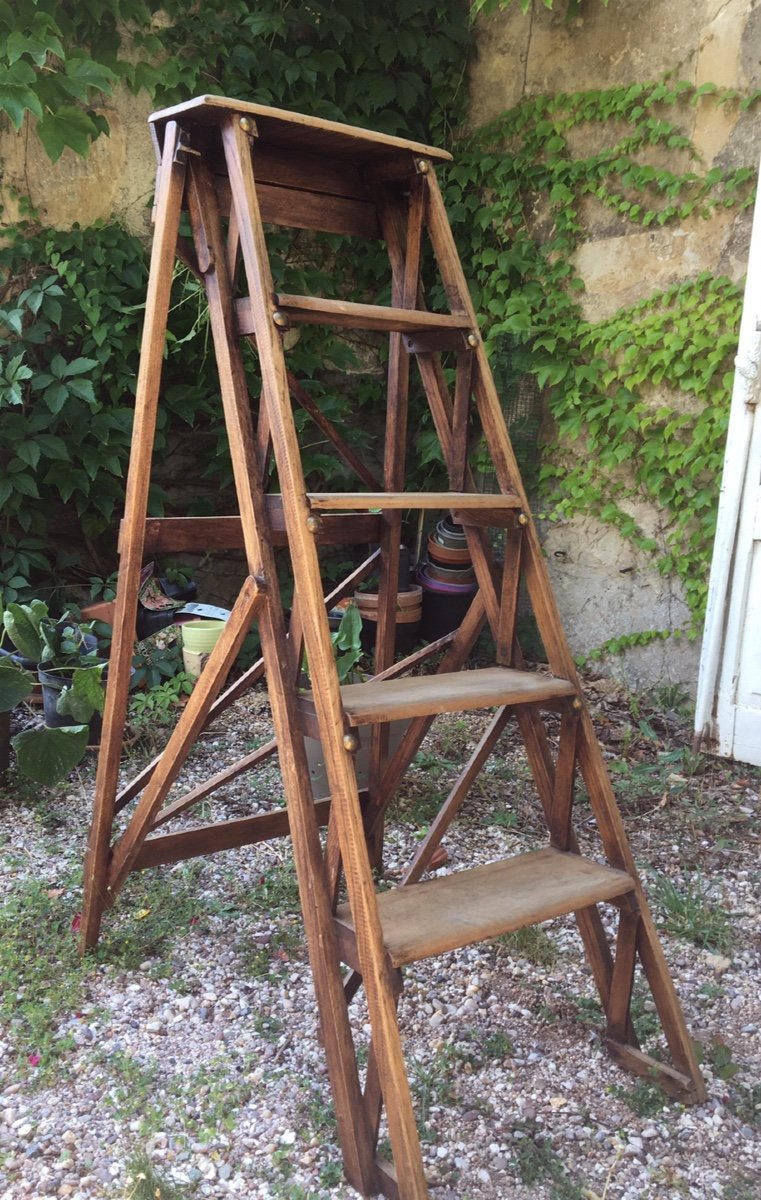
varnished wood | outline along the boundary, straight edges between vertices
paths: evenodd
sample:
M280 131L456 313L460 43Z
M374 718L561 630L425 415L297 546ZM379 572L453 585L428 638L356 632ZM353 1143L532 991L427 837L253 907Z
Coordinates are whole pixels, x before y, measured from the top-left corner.
M191 858L290 835L290 826L287 809L279 809L247 817L212 823L177 832L151 836L144 840L133 864L133 871L186 860ZM328 823L330 800L320 800L315 803L315 817L320 826Z
M637 936L640 918L638 907L623 905L620 912L616 946L616 953L607 1012L607 1037L621 1043L628 1041L628 1032L630 1021L630 1011L636 955Z
M362 165L369 161L380 164L388 157L396 160L401 152L435 161L451 161L451 155L446 151L410 140L328 120L240 100L212 95L204 95L154 113L149 118L157 137L159 150L163 145L167 123L182 117L184 126L218 127L236 116L247 116L255 122L257 141L264 145L276 147L281 150L302 152L355 162Z
M515 641L520 588L522 543L522 527L516 524L505 537L498 628L496 642L496 657L498 664L513 665L513 650Z
M426 1196L425 1180L396 1019L395 1002L387 968L369 863L363 858L364 834L356 780L348 751L335 735L341 726L341 704L326 617L322 606L306 602L302 608L304 637L311 668L323 685L316 694L316 706L332 800L332 815L336 818L349 900L362 934L360 941L363 976L368 1005L378 1041L378 1054L394 1155L401 1182L411 1199ZM241 248L252 305L265 400L269 410L273 447L281 479L291 554L306 599L320 597L322 591L315 548L307 524L308 511L280 340L273 322L270 298L273 290L251 163L241 128L232 118L222 131L234 200L247 222L241 221ZM339 1046L335 1042L328 1060L336 1092L336 1108L347 1174L365 1193L371 1190L368 1172L374 1177L374 1166L368 1161L370 1134L348 1093L346 1071L337 1072ZM277 689L270 692L279 740L293 746L293 698ZM327 983L321 954L330 943L320 910L321 953L316 942L309 942L317 988ZM295 811L299 811L301 781L293 774L289 757L281 758L286 792ZM315 869L299 858L302 837L294 837L305 918L307 914L309 878ZM337 1019L331 971L330 1002L333 1022Z
M125 535L122 540L114 628L92 818L85 867L80 944L83 950L96 945L107 896L107 875L121 747L125 724L143 549L143 538L169 300L185 176L185 165L174 161L179 132L175 121L165 123L163 151L158 177L156 219L136 393L132 445L125 500Z
M206 670L201 675L170 737L161 760L152 774L125 831L113 848L107 876L108 901L111 905L132 868L143 841L192 747L210 709L241 647L252 622L267 598L255 580L249 579L244 586L218 641L210 655Z
M492 495L473 492L389 492L308 493L309 505L316 510L346 510L362 508L446 510L457 508L466 508L470 510L489 509L512 509L516 507L517 497L510 493Z
M580 857L549 848L377 894L385 946L395 967L484 940L631 892L634 886L631 876ZM352 921L346 905L337 909L336 920L350 935Z
M701 1103L705 1098L705 1089L699 1075L685 1073L671 1067L650 1055L627 1044L620 1043L611 1038L606 1038L605 1046L611 1057L627 1070L658 1084L666 1093L685 1103Z
M551 811L549 819L552 846L563 851L568 850L570 846L571 830L571 820L579 715L578 711L571 706L566 706L562 713Z
M449 156L408 141L226 98L202 97L151 118L162 163L156 205L157 233L137 405L134 475L120 541L122 572L116 612L110 730L90 845L85 938L96 939L102 909L131 871L290 833L346 1176L359 1193L423 1200L428 1196L397 1021L401 964L572 911L608 1021L607 1044L613 1057L634 1072L652 1075L681 1099L701 1099L704 1088L671 979L645 900L562 626L432 164ZM126 703L137 578L144 552L199 548L244 549L247 577L229 623L165 751L115 797L119 723ZM173 252L186 262L206 292L239 513L230 518L146 520L145 505ZM369 470L285 366L282 333L286 324L306 321L389 334L388 396L382 474ZM420 883L421 876L512 716L525 749L552 844L545 850ZM448 512L463 525L479 588L457 631L394 664L398 551L403 512ZM376 894L370 865L380 862L384 818L423 737L438 714L477 708L496 710L396 891ZM383 239L391 264L391 307L274 293L263 221ZM265 664L276 739L169 802L166 795L194 738L264 673ZM339 688L325 609L379 569L376 679ZM154 831L278 749L287 808L158 835ZM411 492L405 476L409 366L415 357L450 480L448 492ZM368 491L307 494L293 416L295 400ZM629 1009L637 959L650 988L674 1065L657 1063L638 1047ZM380 547L324 597L316 547L371 540ZM526 671L516 637L518 599L523 583L549 660L549 675ZM576 770L586 785L605 863L580 858L571 815ZM366 992L372 1043L363 1097L345 1004L361 983ZM231 657L252 617L258 621L263 657L240 681L220 692ZM303 746L304 730L322 740L331 799L315 806ZM430 314L421 280L424 235L430 242L450 311ZM466 456L470 437L482 439L497 476L497 494L478 494ZM372 726L368 792L359 793L351 748L353 726ZM287 548L296 587L288 632L276 583L275 546ZM486 620L495 638L497 666L463 670ZM242 333L259 357L262 398L248 396L239 339ZM615 961L597 905L603 900L620 909ZM379 1162L375 1154L381 1109L385 1107L394 1165ZM109 846L114 812L141 794L121 839ZM312 696L297 696L297 670L305 649L315 684ZM387 754L388 722L399 716L410 722L397 750ZM490 527L508 531L501 577L489 536ZM557 754L545 728L545 709L561 714ZM194 245L178 235L179 210L188 212ZM456 354L453 395L449 390L442 353ZM348 901L335 905L342 871ZM276 474L283 494L264 495ZM426 668L443 653L434 674L407 674ZM340 958L353 968L344 988ZM318 828L329 820L324 851Z
M289 321L295 323L318 324L340 328L362 329L371 331L408 333L414 330L466 330L467 326L462 318L449 315L338 300L280 293L271 302L271 311L276 311ZM251 298L246 297L235 302L240 334L254 333Z
M516 516L519 516L522 508L521 504L515 502L507 507L499 508L492 506L481 509L453 507L451 513L453 521L466 527L497 528L513 529L516 524Z
M288 371L288 382L291 393L303 409L307 412L318 427L327 437L340 456L354 471L359 478L372 490L379 490L381 485L374 473L369 470L352 448L336 430L292 373ZM350 538L344 536L344 543L350 542Z
M176 517L148 518L145 527L145 554L158 556L163 554L197 550L201 547L212 552L243 549L244 541L240 516L221 517ZM382 521L378 515L371 513L350 513L326 513L315 536L319 545L342 545L379 540ZM282 513L281 496L272 495L265 497L268 516L271 523L273 545L285 547L288 543Z
M493 706L549 703L576 694L571 682L532 672L522 672L508 668L492 667L444 674L344 685L341 690L344 711L351 726L383 721ZM311 701L305 696L302 702L302 712Z
M271 758L277 751L277 740L271 739L270 741L189 791L172 803L164 805L154 818L150 830L155 830L239 777Z

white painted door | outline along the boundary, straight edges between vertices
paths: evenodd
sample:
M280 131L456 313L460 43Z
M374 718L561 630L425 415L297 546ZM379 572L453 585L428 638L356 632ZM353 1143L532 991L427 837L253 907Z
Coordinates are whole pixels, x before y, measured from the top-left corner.
M698 686L695 729L704 749L751 764L761 765L761 415L758 410L761 393L761 199L756 202L725 459Z

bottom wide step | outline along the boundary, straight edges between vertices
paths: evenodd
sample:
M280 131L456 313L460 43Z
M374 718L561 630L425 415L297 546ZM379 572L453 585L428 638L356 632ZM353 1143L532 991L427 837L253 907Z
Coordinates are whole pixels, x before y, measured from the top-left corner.
M635 885L628 873L549 847L483 866L380 893L377 898L386 949L395 967L492 938L527 925L534 924L628 893ZM355 933L348 904L341 904L336 913L335 922L342 959L355 969L359 969Z

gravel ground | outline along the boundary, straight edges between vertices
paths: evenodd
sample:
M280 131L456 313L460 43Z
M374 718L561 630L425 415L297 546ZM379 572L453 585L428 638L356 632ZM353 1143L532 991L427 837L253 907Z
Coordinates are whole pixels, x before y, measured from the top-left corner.
M106 922L100 951L81 968L73 951L92 776L89 766L63 789L45 794L13 777L0 797L3 1023L0 1036L0 1198L16 1198L187 1197L352 1197L343 1181L287 842L269 843L133 876ZM649 883L668 958L693 1036L701 1045L709 1099L698 1108L685 1108L615 1068L601 1048L601 1016L571 920L417 964L408 971L400 1014L433 1198L621 1200L682 1197L754 1200L761 1196L761 940L759 936L758 771L696 758L688 749L690 729L676 713L631 705L609 684L591 681L591 698L638 861ZM446 842L450 868L540 845L542 835L525 768L506 735ZM385 875L394 882L486 718L443 719L425 743L390 826ZM270 736L266 696L256 692L224 715L200 740L182 778L198 781ZM280 796L279 774L270 766L243 778L205 804L203 816L222 820L265 808ZM636 1004L640 1034L657 1047L651 1004L643 991ZM366 1013L358 997L351 1014L360 1041L366 1032ZM595 832L583 798L578 805L583 843ZM127 769L133 774L141 763L137 747Z

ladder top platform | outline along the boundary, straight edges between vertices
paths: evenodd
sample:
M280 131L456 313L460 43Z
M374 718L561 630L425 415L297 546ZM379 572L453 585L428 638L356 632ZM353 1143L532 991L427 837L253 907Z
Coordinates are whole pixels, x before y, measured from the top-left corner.
M257 131L257 144L286 151L298 151L362 164L406 152L440 162L451 161L452 157L447 151L405 139L329 120L249 102L213 95L205 95L154 113L148 118L158 139L158 150L163 144L163 131L167 122L185 116L197 125L219 125L230 112L253 118Z

